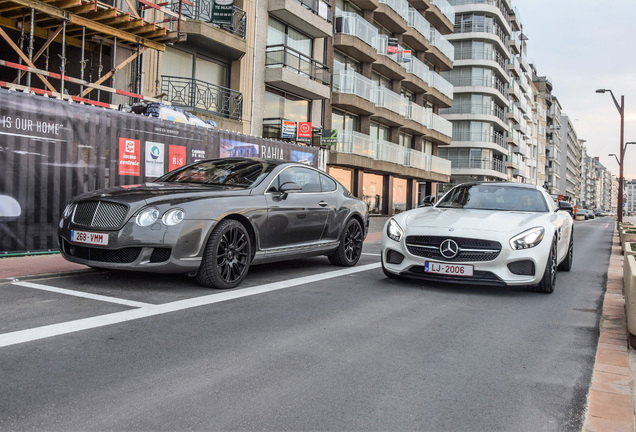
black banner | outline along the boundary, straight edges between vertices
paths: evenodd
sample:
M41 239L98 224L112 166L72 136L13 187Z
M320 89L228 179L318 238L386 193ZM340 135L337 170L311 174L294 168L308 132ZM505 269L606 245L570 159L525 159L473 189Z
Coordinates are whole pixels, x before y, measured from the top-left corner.
M57 231L60 216L65 206L74 196L84 192L106 187L141 183L152 180L176 167L202 159L218 157L247 156L299 161L314 166L318 165L318 148L205 128L138 115L8 91L0 89L0 255L58 250Z

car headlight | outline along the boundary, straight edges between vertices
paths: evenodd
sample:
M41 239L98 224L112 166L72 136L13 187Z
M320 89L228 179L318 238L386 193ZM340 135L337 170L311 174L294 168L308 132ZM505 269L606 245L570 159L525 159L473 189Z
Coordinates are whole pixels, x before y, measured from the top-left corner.
M536 227L521 233L510 239L510 244L513 249L518 250L531 248L537 246L542 240L544 238L545 230L543 227Z
M74 211L75 205L71 203L67 205L63 213L63 218L66 219L70 217Z
M404 234L404 232L397 222L392 218L388 221L387 228L386 227L388 237L393 240L397 242L399 242L402 238Z
M185 216L185 210L178 208L173 208L164 213L162 218L162 222L167 226L173 226L179 223L184 220Z
M155 223L159 218L160 214L158 209L153 207L149 207L144 209L137 214L135 222L138 226L145 227L149 226Z

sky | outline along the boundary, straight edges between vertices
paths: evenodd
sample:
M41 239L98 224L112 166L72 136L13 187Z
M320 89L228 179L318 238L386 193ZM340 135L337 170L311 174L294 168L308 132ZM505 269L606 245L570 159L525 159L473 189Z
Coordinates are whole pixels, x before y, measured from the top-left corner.
M538 76L550 76L553 86L552 95L558 97L563 113L569 116L579 139L584 139L590 157L599 157L600 163L615 175L619 175L619 167L615 157L607 155L613 153L618 156L620 151L620 115L609 92L597 94L596 89L611 89L619 104L621 96L625 97L624 142L636 141L636 35L633 30L633 19L636 15L636 0L511 0L511 4L518 12L524 33L527 37L527 60L536 66ZM624 162L624 178L636 180L636 144L626 146Z

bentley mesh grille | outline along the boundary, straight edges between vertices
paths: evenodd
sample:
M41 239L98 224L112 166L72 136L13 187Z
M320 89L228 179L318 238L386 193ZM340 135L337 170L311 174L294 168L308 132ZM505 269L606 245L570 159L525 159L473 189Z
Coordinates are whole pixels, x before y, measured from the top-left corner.
M443 261L478 262L491 261L497 258L501 250L501 244L495 241L480 239L457 237L429 236L407 236L406 241L407 248L410 253L417 256L429 259ZM459 247L459 253L453 258L449 259L443 256L440 251L440 247L441 243L448 239L454 240Z
M128 208L126 205L104 201L86 201L78 204L74 213L72 221L74 224L93 228L104 229L115 229L121 227L128 212Z
M77 258L89 261L113 263L132 263L137 259L142 249L141 247L131 247L114 250L108 249L102 249L84 246L74 245L69 244L65 239L63 243L64 252L67 254Z

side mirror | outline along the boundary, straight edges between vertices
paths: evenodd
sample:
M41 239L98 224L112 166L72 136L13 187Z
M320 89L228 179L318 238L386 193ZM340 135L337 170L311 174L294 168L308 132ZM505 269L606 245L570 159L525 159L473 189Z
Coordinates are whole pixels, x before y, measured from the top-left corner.
M426 196L422 201L420 207L433 206L436 200L436 197L431 195L432 196Z
M573 218L574 216L574 208L572 204L568 202L564 201L559 201L558 204L558 209L556 210L560 210L567 211Z
M282 198L284 199L290 193L292 193L302 191L302 185L301 187L298 183L292 182L287 182L282 184L279 188L279 194L280 192Z

